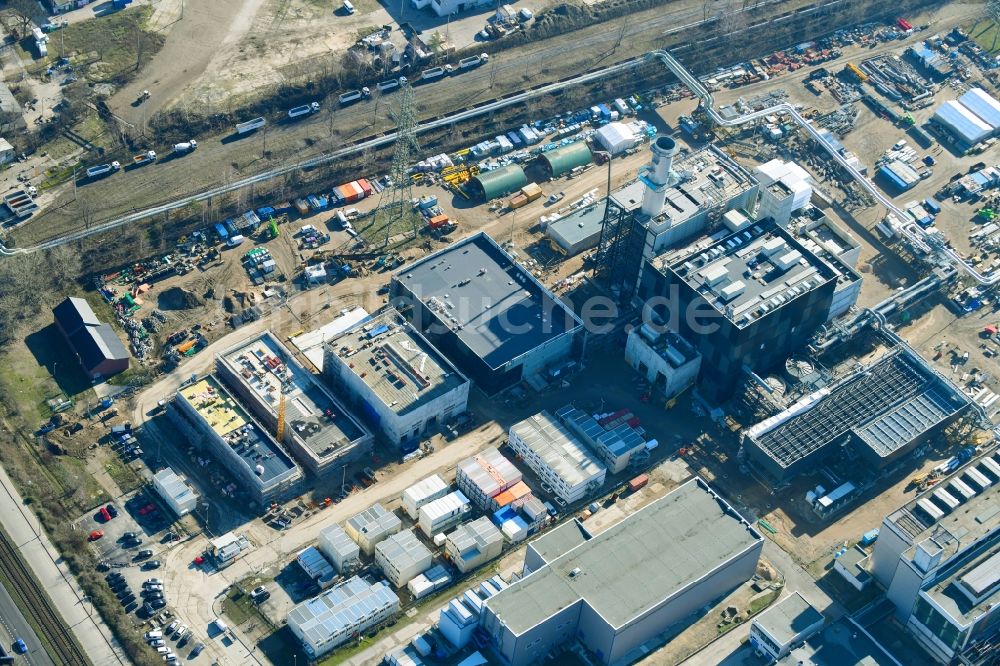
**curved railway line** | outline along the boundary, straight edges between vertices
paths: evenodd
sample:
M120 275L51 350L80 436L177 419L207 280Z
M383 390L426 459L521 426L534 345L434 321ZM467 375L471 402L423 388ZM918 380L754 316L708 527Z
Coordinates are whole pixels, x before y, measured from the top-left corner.
M15 545L5 531L0 530L0 571L9 583L11 591L22 604L22 609L48 642L52 652L50 655L54 662L63 666L90 666L90 661L75 639L70 628L66 625L45 590L34 576Z

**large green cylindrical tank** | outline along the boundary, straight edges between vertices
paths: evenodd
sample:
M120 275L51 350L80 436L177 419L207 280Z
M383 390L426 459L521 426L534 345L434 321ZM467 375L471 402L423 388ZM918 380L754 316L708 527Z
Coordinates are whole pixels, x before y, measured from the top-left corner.
M593 158L589 147L585 141L578 141L541 154L540 159L547 171L549 178L556 178L567 173L576 168L590 163Z
M517 165L508 165L495 170L482 172L471 179L470 184L473 194L487 201L505 196L520 189L527 184L527 178L522 168Z

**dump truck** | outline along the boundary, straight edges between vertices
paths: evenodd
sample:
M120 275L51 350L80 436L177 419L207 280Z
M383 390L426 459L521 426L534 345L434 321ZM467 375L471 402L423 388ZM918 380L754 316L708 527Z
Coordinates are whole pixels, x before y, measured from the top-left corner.
M421 82L430 82L441 78L452 72L452 65L446 65L442 67L433 67L422 72L420 79Z
M236 124L236 133L241 135L254 132L266 125L266 119L262 117L259 117L254 119Z
M343 93L339 96L339 103L342 105L346 105L369 97L371 93L369 87L363 87L362 89L350 91Z
M287 112L289 119L295 119L315 113L319 112L320 106L318 102L312 102L312 103L292 108Z
M175 154L183 154L194 151L198 147L197 141L192 139L192 140L175 144L172 149Z
M88 168L85 173L88 178L100 178L112 174L120 169L120 164L117 160L112 162L93 166Z
M477 56L472 56L461 59L458 64L458 69L461 71L472 69L477 67L489 61L489 54L483 53Z
M148 150L133 157L133 166L141 166L155 161L157 157L156 152L151 150Z

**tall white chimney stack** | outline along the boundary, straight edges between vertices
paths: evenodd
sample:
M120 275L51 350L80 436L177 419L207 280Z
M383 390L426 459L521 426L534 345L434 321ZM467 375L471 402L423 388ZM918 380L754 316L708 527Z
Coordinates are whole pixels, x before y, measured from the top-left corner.
M673 158L677 151L676 143L672 138L660 134L651 145L651 150L653 155L651 163L642 178L646 185L641 208L641 212L648 217L655 217L662 211L665 201L667 188L675 182L676 178L671 172Z

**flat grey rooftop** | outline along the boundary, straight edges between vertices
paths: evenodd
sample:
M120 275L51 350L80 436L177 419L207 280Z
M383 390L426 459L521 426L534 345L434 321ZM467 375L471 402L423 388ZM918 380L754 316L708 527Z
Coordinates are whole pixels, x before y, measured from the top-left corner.
M766 631L770 636L783 645L788 643L801 633L824 619L822 614L810 604L797 591L766 610L755 618L754 622Z
M491 368L497 368L582 325L573 313L526 270L514 261L486 233L479 233L432 254L396 273L393 279L417 298L474 353ZM417 327L424 330L434 322L420 322Z
M783 230L771 224L758 223L732 234L721 237L706 238L676 251L667 253L655 262L661 272L671 273L701 295L718 313L739 327L745 327L786 302L836 279L838 274Z
M306 370L270 332L265 332L223 353L219 358L230 367L260 405L276 419L281 394L285 395L285 421L293 436L299 439L312 454L321 459L334 454L340 449L358 442L370 434L359 423L310 372Z
M870 638L847 619L843 618L829 625L822 631L805 641L804 645L793 650L777 663L786 666L796 666L803 664L838 666L900 666L898 662L881 645Z
M547 234L569 246L574 246L600 235L603 223L605 206L603 198L597 204L581 208L571 212L548 225L546 232Z
M582 524L574 519L565 522L553 529L544 533L529 543L530 547L538 553L546 562L550 562L589 540L591 536Z
M574 487L592 478L604 470L604 466L570 430L545 410L514 424L509 431L522 441L544 461L545 465L569 486Z
M328 344L331 351L388 406L398 414L405 414L449 392L468 381L448 361L393 308L386 308L370 318L335 337Z
M583 600L614 627L620 627L677 593L685 586L710 572L732 558L760 544L762 537L698 479L693 479L590 540L578 546L499 593L486 603L513 633L522 634L561 609Z

